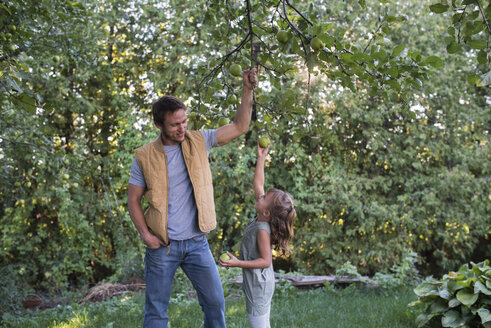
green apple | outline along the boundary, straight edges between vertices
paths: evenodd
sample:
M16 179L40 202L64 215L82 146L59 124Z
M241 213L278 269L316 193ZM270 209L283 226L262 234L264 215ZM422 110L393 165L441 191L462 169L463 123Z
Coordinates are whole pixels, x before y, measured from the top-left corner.
M224 125L229 124L229 119L225 117L220 117L218 121L219 126L223 126Z
M234 94L232 94L227 97L227 103L231 105L236 104L238 99L237 100L237 96Z
M242 72L242 69L240 65L238 64L234 64L230 66L230 73L234 76L241 76Z
M315 37L311 40L310 44L312 48L312 49L317 50L321 49L323 47L323 43L322 42L318 37Z
M262 137L260 137L258 141L259 142L259 146L262 148L267 148L270 143L270 139L268 137L264 136Z
M227 253L223 253L220 257L221 260L225 260L227 261L231 259L231 258Z
M280 30L277 34L276 36L278 41L282 43L286 43L289 39L290 37L288 31L282 30Z
M60 57L59 56L55 56L54 55L53 60L55 63L59 63L60 61Z

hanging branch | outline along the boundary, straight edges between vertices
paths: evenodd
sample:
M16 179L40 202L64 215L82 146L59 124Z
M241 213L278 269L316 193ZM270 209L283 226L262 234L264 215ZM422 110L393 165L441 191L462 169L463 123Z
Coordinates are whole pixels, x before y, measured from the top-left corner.
M63 160L59 157L55 155L52 151L42 146L32 143L28 142L24 142L13 140L0 136L0 138L1 140L14 145L21 145L31 147L34 149L40 149L49 154L53 156L61 162L63 163L61 164L65 164Z
M302 46L304 50L305 54L307 54L307 50L304 41L303 42L304 39L308 40L310 39L299 30L296 27L293 23L289 20L288 15L286 11L286 5L287 1L283 1L283 13L288 24L300 37L301 43L302 41ZM289 5L290 7L292 6L290 5Z
M247 12L249 31L251 46L251 64L250 68L254 68L255 63L257 68L257 64L258 63L257 56L260 50L260 44L254 42L254 38L255 34L253 30L252 20L251 15L251 11L250 0L246 0L247 8ZM256 111L256 105L255 84L252 84L253 96L253 113L257 112Z
M216 77L216 76L227 60L235 53L239 52L245 45L249 40L250 34L248 34L235 49L230 52L221 58L220 59L218 64L204 77L203 78L198 85L198 108L200 107L201 103L201 90L203 85L206 85L205 81L211 80Z
M297 8L290 4L291 3L287 0L285 0L284 3L286 2L287 5L291 8L301 17L310 25L313 26L313 23L298 10Z
M288 18L286 10L286 5L287 5L291 8L297 13L311 26L313 26L313 23L297 10L294 6L290 4L288 0L284 0L283 3L283 10L285 18L290 27L301 37L302 46L304 50L305 54L307 54L307 50L304 42L303 39L311 41L311 37L306 36L302 32L298 30ZM333 55L336 59L339 66L343 74L348 75L346 76L351 76L345 69L341 61L337 55L326 48L321 49L328 55ZM349 52L345 49L342 49L347 52Z
M465 5L461 15L458 22L459 23L458 26L459 26L458 30L458 34L457 39L458 37L458 41L460 44L461 36L461 32L462 32L461 28L462 24L461 24L466 13L466 10L468 5Z
M488 30L488 34L491 34L491 28L488 21L487 22L486 16L481 5L480 0L478 0L477 2L476 0L477 6L478 6L483 19L483 21L486 26Z
M251 69L255 64L259 67L259 63L257 57L260 47L260 43L254 43L254 36L256 36L253 30L251 15L251 10L250 1L246 0L247 10L248 23L249 29L248 33L238 46L226 55L219 59L219 63L202 79L198 85L198 109L201 104L201 91L203 87L207 85L207 81L213 80L217 75L219 71L223 68L223 66L229 59L233 54L237 53L244 48L245 44L249 41L251 42ZM255 85L253 85L253 107L255 103L256 104Z
M253 69L255 62L257 66L257 62L258 64L257 56L260 50L260 43L254 43L254 34L251 15L251 11L250 0L246 0L247 8L247 12L249 31L251 46L251 63L250 68ZM255 91L256 85L251 83L252 87L252 92L253 100L251 118L253 121L257 121L257 109L256 102L257 104Z
M374 41L377 35L377 34L383 26L384 24L384 22L380 24L377 29L372 35L372 36L365 47L363 51L364 52L366 52L371 43Z

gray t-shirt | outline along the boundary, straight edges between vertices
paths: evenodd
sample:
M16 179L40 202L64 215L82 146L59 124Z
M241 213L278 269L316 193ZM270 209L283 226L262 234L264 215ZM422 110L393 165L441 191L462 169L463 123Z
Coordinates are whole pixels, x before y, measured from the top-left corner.
M197 217L197 209L193 189L183 157L182 152L181 145L164 146L167 162L169 185L168 226L168 233L169 239L176 240L186 240L204 234L199 229ZM145 179L135 157L131 167L129 183L141 187L146 187ZM204 137L206 145L207 153L214 147L218 146L216 134L216 129L210 130L200 130Z

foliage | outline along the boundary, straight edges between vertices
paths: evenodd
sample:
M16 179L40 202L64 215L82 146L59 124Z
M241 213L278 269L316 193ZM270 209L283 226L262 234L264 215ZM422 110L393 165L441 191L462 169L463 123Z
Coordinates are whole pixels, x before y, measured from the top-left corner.
M227 103L227 96L241 93L241 80L228 72L232 63L261 68L250 132L229 145L213 150L210 154L219 227L208 236L214 255L226 249L237 251L245 223L254 217L252 183L257 136L267 134L272 141L271 158L267 165L266 186L283 188L293 194L298 208L292 257L275 259L275 268L314 274L327 274L349 261L364 275L405 267L405 256L410 249L421 256L420 272L432 275L489 254L489 164L489 90L462 77L478 73L467 57L478 58L480 74L484 72L483 49L470 49L464 44L458 52L444 52L447 15L433 15L428 4L418 1L192 1L153 1L124 2L115 0L69 2L58 0L7 0L0 5L0 205L0 266L12 269L17 280L54 292L111 278L120 281L142 275L143 246L125 208L132 150L157 137L151 122L150 103L165 93L181 97L188 106L190 128L216 128L221 118L233 119L238 104ZM476 17L476 2L453 2L452 6L467 5L460 40L456 26L455 42L468 41L466 31L489 13L489 5ZM325 47L315 50L309 44L316 35ZM286 43L276 40L279 29L287 32ZM262 44L256 61L254 57L254 42ZM487 37L485 27L471 39Z
M491 72L489 69L490 60L489 55L491 47L489 43L489 39L491 35L491 4L488 0L488 6L485 8L485 1L475 0L469 0L451 1L451 3L445 0L433 4L429 6L430 10L434 13L448 15L451 22L447 30L447 36L445 37L446 49L448 53L469 52L476 54L477 63L476 66L476 72L467 76L467 81L471 84L479 86L491 84Z
M417 254L413 252L409 252L403 259L401 264L395 265L391 268L389 273L376 272L372 280L380 285L380 287L385 289L398 288L406 288L410 286L414 286L420 282L421 278L417 269L416 266L418 259Z
M283 276L287 273L283 270L279 270L278 273L279 276L278 281L275 285L275 294L282 295L290 295L295 294L295 292L296 288ZM290 272L289 275L296 275L296 273L294 272Z
M418 327L459 327L463 326L468 327L489 327L491 324L491 315L490 311L491 299L491 268L489 265L489 259L476 264L472 262L464 265L456 272L452 271L445 275L439 280L430 279L417 286L414 290L419 299L408 306L417 308L419 314L416 321Z
M3 278L0 282L0 313L13 312L19 308L21 301L28 293L28 289L29 287L22 283L18 276L17 271L13 265L9 265L0 267L0 276Z
M258 136L266 133L272 136L271 162L266 169L266 184L287 190L293 194L299 206L293 255L289 260L288 270L304 269L320 275L332 271L350 259L364 275L387 270L401 263L409 247L422 256L421 269L425 275L456 267L470 256L480 259L485 253L476 250L488 248L488 225L485 218L489 216L489 167L481 164L489 160L489 109L486 89L471 87L457 71L468 72L465 65L466 58L453 54L446 58L447 64L434 72L433 80L424 82L425 87L406 111L396 94L390 103L361 89L356 93L342 89L337 80L324 79L321 74L288 79L286 74L281 89L275 85L267 96L260 93L256 122L248 139L213 156L213 169L221 230L216 234L228 248L236 245L243 224L253 214L250 182L243 177L252 176L254 161L254 145ZM437 28L433 34L426 26L439 26L444 23L442 17L423 15L428 8L420 3L407 3L393 9L410 20L411 24L396 23L391 30L392 42L409 46L417 44L423 56L442 55L434 40L442 36ZM375 23L368 18L364 24L349 27L354 39L360 40ZM284 92L293 92L295 108L288 110L288 104L274 106L276 98L284 98ZM330 19L330 15L318 13L318 19ZM308 80L308 94L302 87ZM274 105L262 107L268 102ZM285 259L277 259L282 265Z
M8 26L17 26L14 38L17 50L6 54L1 60L2 87L1 154L3 183L0 192L2 199L1 219L2 225L2 264L16 263L20 275L28 282L39 282L44 288L55 289L95 282L116 272L126 270L135 257L141 259L136 236L130 229L131 221L124 211L122 195L125 189L132 148L136 146L138 132L131 126L136 123L134 119L124 119L132 108L142 108L142 87L134 83L131 91L127 89L129 76L127 68L140 65L122 62L110 43L118 38L111 34L108 20L117 18L115 11L109 14L99 7L79 2L66 7L57 1L10 1L2 4L2 10L10 12L1 18L15 20ZM117 141L129 146L126 151L116 154ZM135 70L131 79L136 80L138 74Z
M358 272L357 268L352 263L348 261L349 262L344 263L340 268L336 269L335 274L336 272L336 276L343 276L357 278L361 279L363 278Z

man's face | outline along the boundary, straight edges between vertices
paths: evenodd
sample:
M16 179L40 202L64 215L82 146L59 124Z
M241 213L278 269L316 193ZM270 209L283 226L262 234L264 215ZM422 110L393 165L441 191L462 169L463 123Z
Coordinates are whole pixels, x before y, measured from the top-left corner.
M163 125L155 124L161 131L164 146L165 145L176 145L181 143L184 141L185 133L187 126L187 114L185 109L180 109L174 112L166 114L165 119Z

